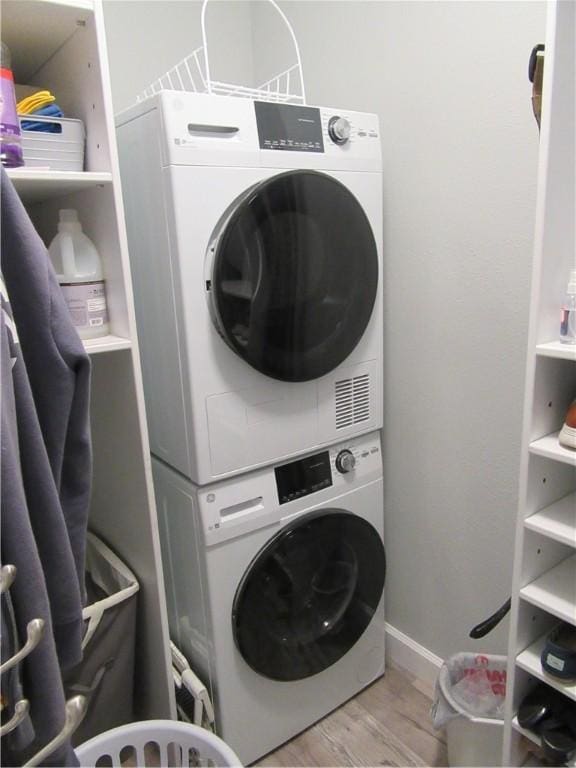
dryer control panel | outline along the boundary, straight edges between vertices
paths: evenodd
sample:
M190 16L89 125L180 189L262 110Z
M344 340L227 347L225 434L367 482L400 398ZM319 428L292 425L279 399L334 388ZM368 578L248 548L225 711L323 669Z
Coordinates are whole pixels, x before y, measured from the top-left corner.
M331 486L333 484L329 450L319 453L274 468L279 501L282 504Z
M329 488L353 482L373 464L380 466L380 443L372 436L355 438L349 442L336 445L330 449L300 458L274 468L278 499L281 505Z

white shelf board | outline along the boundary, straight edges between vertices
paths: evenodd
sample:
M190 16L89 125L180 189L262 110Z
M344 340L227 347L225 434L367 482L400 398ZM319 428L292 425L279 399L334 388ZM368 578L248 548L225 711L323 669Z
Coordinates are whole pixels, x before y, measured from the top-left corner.
M576 361L576 345L566 344L556 341L544 343L536 345L536 354L540 356Z
M90 172L56 171L27 168L17 168L15 169L7 169L9 176L24 203L28 204L40 202L56 197L63 196L92 187L112 184L112 175L107 172Z
M538 735L527 729L523 728L519 725L517 717L514 717L512 721L512 726L514 730L521 734L526 738L535 744L539 746L541 745L541 741Z
M56 2L49 0L2 0L2 39L9 47L12 57L12 67L17 83L26 83L76 31L79 26L84 25L93 12L93 0L67 0Z
M554 432L536 440L529 445L530 453L552 459L563 463L570 464L576 467L576 450L565 448L559 444L558 439L559 432Z
M126 338L113 335L108 335L96 338L83 340L84 346L86 351L90 354L95 354L130 349L132 345L131 340Z
M543 671L540 659L542 651L544 647L547 634L539 638L530 646L518 655L516 659L516 665L556 690L557 690L569 698L576 701L576 682L565 683L547 674Z
M568 495L527 518L524 523L525 527L547 537L576 548L576 492Z
M572 555L520 590L520 596L526 601L571 624L576 626L576 555Z

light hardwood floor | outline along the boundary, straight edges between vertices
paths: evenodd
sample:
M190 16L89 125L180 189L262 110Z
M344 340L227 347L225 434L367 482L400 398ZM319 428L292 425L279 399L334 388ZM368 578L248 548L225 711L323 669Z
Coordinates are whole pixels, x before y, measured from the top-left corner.
M263 758L254 765L271 767L278 766L306 767L318 766L447 766L444 733L433 730L429 712L433 691L406 671L393 667L388 668L385 675L348 702L295 738Z

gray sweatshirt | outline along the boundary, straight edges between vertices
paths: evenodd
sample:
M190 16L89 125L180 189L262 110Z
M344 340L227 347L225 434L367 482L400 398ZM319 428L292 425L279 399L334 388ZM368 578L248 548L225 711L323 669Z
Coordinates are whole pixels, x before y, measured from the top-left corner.
M2 269L13 313L3 297L1 334L2 420L1 446L2 564L14 563L19 571L10 591L14 617L22 644L26 636L26 624L33 618L40 617L47 623L42 641L20 666L22 688L30 703L34 740L23 750L2 751L3 764L19 765L41 748L57 734L64 724L64 696L61 675L81 660L82 606L84 591L84 557L91 474L91 456L88 414L89 404L89 360L75 331L49 261L48 255L11 183L2 168L1 203ZM75 756L67 744L44 763L48 765L77 765Z

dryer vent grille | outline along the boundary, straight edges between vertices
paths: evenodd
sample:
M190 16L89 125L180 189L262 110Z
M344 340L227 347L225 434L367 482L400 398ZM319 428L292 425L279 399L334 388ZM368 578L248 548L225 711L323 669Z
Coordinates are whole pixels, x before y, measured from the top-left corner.
M336 425L336 429L342 429L370 419L370 378L368 373L354 377L340 380L335 383Z

